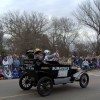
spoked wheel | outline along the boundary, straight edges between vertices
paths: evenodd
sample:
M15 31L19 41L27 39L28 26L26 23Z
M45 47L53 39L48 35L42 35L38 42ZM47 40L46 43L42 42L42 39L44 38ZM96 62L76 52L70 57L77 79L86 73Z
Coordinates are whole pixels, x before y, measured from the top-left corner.
M86 88L89 82L89 76L88 75L84 73L85 74L82 74L79 81L80 85L82 88Z
M33 83L29 74L25 74L20 78L19 82L19 86L24 90L28 90L32 88Z
M44 77L40 79L37 85L37 89L38 93L42 96L48 96L52 91L53 87L53 83L51 79L52 78L46 77Z

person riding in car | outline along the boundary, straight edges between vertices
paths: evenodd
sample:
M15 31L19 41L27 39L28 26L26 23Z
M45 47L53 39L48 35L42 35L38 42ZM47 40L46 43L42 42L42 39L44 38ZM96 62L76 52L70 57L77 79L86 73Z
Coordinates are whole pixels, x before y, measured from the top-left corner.
M59 56L58 52L52 54L51 55L49 50L48 50L44 50L45 55L44 60L45 61L58 61Z
M37 48L34 50L34 59L43 60L44 58L44 54L41 49Z

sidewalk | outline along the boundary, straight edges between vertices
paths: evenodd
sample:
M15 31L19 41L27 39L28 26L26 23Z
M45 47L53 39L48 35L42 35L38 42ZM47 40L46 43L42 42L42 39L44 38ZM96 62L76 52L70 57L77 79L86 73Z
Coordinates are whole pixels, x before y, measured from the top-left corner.
M100 68L99 70L95 70L89 71L88 72L89 75L98 76L100 76Z
M96 72L100 73L100 69L94 69L96 70L91 70L87 72L98 73Z

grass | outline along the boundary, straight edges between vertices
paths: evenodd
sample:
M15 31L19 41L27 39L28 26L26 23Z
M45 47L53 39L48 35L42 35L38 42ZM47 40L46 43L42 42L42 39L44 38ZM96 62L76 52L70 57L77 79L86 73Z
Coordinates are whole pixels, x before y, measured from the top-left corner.
M92 69L94 70L90 70L87 72L100 72L100 69Z

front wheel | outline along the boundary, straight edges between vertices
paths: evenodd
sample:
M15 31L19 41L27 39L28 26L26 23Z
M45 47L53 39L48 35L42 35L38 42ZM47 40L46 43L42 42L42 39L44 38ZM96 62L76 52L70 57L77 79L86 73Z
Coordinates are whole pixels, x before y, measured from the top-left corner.
M42 96L48 96L52 91L53 87L53 83L51 78L47 77L44 77L40 79L37 85L37 89L38 93Z
M85 74L82 74L80 78L79 83L82 88L86 88L89 82L89 78L88 74L84 73Z
M22 88L20 89L27 90L28 90L32 88L33 84L31 78L29 74L25 74L22 76L21 77L19 80L19 86Z

